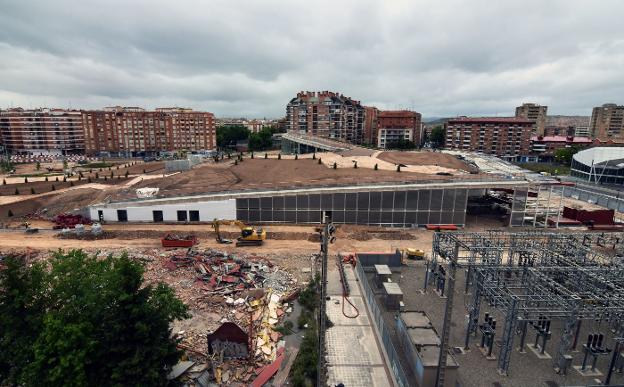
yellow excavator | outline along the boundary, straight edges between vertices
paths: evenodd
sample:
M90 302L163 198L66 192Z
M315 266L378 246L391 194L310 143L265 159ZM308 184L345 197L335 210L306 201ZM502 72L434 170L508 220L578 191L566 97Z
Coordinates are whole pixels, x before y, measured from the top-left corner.
M236 246L255 246L262 245L266 237L266 231L261 228L254 229L253 227L245 225L244 223L238 220L226 220L214 219L213 225L216 235L216 239L218 243L227 244L233 243L231 242L233 241L222 237L220 233L220 225L234 225L239 227L241 231L241 235L236 239Z
M403 248L405 249L401 249L401 258L402 264L406 265L407 264L407 260L424 260L425 258L425 252L422 250L417 249L413 248Z

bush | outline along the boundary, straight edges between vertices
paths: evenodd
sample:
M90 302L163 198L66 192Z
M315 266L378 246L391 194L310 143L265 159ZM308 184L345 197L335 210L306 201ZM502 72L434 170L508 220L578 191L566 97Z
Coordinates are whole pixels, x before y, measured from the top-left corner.
M99 179L99 174L97 171L95 174L95 178L98 179Z
M45 180L46 183L47 181L48 183L49 179L46 175Z
M72 181L70 181L70 187L73 187L74 186L74 182Z
M146 169L143 169L143 174L146 174Z
M24 179L24 183L28 183L28 179L26 176Z
M333 169L337 169L337 164L335 161L333 164Z
M268 153L265 153L264 156L265 159L268 159Z
M7 184L5 179L3 179L2 185L6 185Z
M12 211L12 210L9 209L7 215L9 217L13 217L14 215Z
M378 170L378 164L375 164L374 166L374 170Z
M298 155L296 152L295 156L295 160L298 160Z
M401 165L397 165L397 169L396 170L397 172L401 172Z
M21 194L20 193L18 189L19 188L15 188L14 194L17 195Z
M32 186L30 190L31 194L35 194L35 190Z
M278 153L278 160L281 160L281 153Z
M314 151L312 158L313 160L316 159L316 155Z
M129 172L130 171L126 170L125 175L126 178L128 178L129 174Z
M322 163L322 161L320 157L318 160L318 164L321 165Z
M51 187L51 191L55 191L55 185L52 185Z
M67 182L67 179L65 175L63 178L63 182Z
M60 181L59 180L58 175L55 179L56 182Z
M354 162L354 169L357 169L358 168L357 163L358 162Z
M87 179L88 183L91 183L92 181L91 177L89 176Z

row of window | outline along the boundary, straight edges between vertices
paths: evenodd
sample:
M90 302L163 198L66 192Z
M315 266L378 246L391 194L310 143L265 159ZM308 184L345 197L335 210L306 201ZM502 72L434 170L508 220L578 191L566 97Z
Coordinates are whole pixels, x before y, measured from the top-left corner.
M177 221L182 222L200 222L200 215L198 210L179 210L176 212L177 216ZM152 212L153 222L158 223L164 221L163 210L153 210ZM128 217L127 210L117 210L117 220L120 222L128 222ZM103 222L103 210L98 211L99 220Z

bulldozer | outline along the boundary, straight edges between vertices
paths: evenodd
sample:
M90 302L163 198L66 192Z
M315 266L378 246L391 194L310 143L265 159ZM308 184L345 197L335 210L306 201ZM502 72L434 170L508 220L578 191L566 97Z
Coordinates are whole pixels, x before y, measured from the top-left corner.
M239 227L241 231L241 235L236 239L236 246L258 246L263 244L266 237L266 231L261 228L254 229L253 227L245 225L244 223L238 220L226 220L214 219L213 224L213 228L216 234L216 242L223 244L228 244L233 243L233 241L222 237L220 231L220 225L234 225Z

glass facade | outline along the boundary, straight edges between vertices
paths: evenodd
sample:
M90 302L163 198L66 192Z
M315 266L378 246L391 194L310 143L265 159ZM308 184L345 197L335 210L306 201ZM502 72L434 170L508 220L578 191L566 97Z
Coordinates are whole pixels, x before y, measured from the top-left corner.
M379 191L348 193L304 194L285 196L273 196L253 198L236 199L237 219L246 222L271 223L277 222L298 223L312 223L317 224L321 222L323 212L327 213L335 223L404 227L419 226L430 224L449 224L464 225L467 200L467 189L423 189L406 191Z

